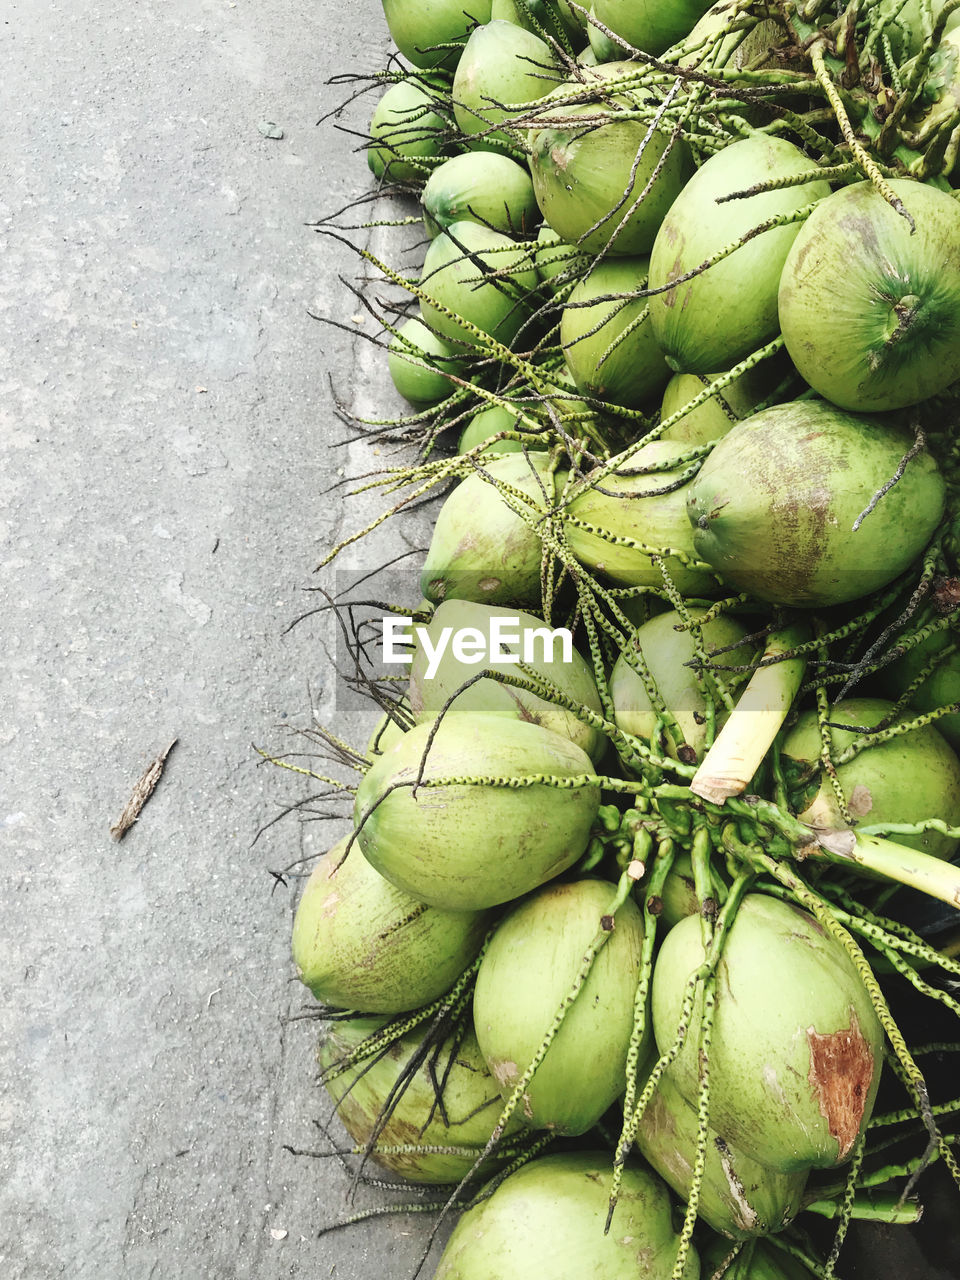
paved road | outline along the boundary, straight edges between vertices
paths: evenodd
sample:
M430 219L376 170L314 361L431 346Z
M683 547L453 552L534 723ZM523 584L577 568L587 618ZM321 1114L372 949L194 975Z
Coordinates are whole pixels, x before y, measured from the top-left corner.
M303 226L368 183L354 140L314 121L346 91L324 87L331 73L380 67L388 47L379 4L296 0L0 0L4 106L0 131L0 609L5 657L0 697L0 1272L6 1277L341 1277L405 1275L421 1241L409 1218L317 1240L317 1226L343 1212L344 1177L332 1163L293 1159L282 1147L314 1145L313 1119L325 1109L312 1081L313 1025L285 1020L303 1004L288 967L291 891L272 893L268 870L299 856L299 825L281 822L252 847L255 831L297 792L284 774L258 767L250 742L283 742L274 725L303 722L312 693L329 710L333 684L315 627L281 633L302 608L316 558L354 517L325 492L344 463L326 383L332 373L342 394L378 397L376 374L347 338L308 319L312 303L347 321L356 308L335 278L354 264ZM176 736L180 741L139 826L118 846L107 833L148 760ZM337 727L360 733L369 720L341 712ZM264 119L283 127L280 141L259 132Z

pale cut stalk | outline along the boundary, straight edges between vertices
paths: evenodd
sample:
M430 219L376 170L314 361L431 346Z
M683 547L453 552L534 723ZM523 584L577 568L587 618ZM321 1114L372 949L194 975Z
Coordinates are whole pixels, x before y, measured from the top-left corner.
M877 836L859 835L852 831L838 830L826 832L814 830L817 845L802 847L804 856L824 858L838 865L854 865L871 874L908 886L955 907L960 907L960 867L926 853Z
M729 798L739 795L746 789L776 737L799 690L806 668L806 658L798 657L758 668L748 683L736 706L711 747L690 784L690 791L720 806ZM805 628L793 626L769 636L763 659L776 657L796 647L809 637Z

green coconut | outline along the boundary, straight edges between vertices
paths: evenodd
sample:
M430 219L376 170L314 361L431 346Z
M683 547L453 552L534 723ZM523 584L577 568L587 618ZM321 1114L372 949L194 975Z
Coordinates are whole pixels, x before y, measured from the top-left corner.
M601 716L602 707L590 666L570 642L567 656L560 641L555 641L543 620L520 610L451 599L439 605L414 652L409 685L410 704L417 722L432 721L462 686L487 666L523 679L518 660L576 704ZM537 696L523 689L486 678L458 693L447 714L475 711L488 712L536 723L571 739L596 761L601 755L608 739L560 705ZM475 643L458 654L457 645L467 638ZM496 659L497 652L512 655L514 660Z
M631 456L623 471L606 475L596 488L588 475L583 490L569 503L568 516L590 527L579 527L568 520L564 525L564 538L573 555L583 564L624 585L663 588L664 575L650 556L660 551L681 552L692 561L699 560L685 512L689 484L660 495L656 491L675 483L682 471L659 470L637 475L629 473L648 467L668 463L684 450L670 442L652 441ZM716 581L708 571L690 567L673 554L667 554L664 563L674 585L686 596L710 596L716 594ZM626 538L641 546L623 545L615 540Z
M476 24L489 22L491 14L491 0L424 0L383 0L384 13L391 36L398 49L408 61L419 67L441 67L451 70L456 64L468 34Z
M530 31L508 21L492 21L475 29L469 39L458 64L452 90L454 113L458 126L465 135L481 135L477 140L483 144L509 145L515 141L507 131L492 127L513 120L519 112L506 109L508 105L520 108L520 104L532 103L550 93L560 77L556 55L548 44Z
M299 978L322 1004L360 1012L390 1014L422 1007L447 991L479 952L489 921L483 913L446 911L423 904L382 878L354 845L347 853L349 838L345 838L321 859L308 880L295 915L291 949Z
M550 120L564 122L531 127L529 135L529 162L537 199L544 218L565 241L593 254L605 248L614 255L635 256L649 253L662 220L689 176L691 163L687 146L657 129L650 130L647 120L633 118L617 119L617 110L591 103L553 105L549 100L543 107ZM612 64L593 71L600 80L616 74L625 65L635 75L635 64ZM554 93L555 97L585 90L583 85L573 81ZM636 103L618 96L613 103L636 109ZM597 126L598 109L606 111L610 121Z
M560 1280L663 1280L670 1279L680 1242L674 1227L670 1195L664 1183L648 1170L630 1162L626 1163L611 1230L604 1232L612 1187L612 1159L609 1152L577 1152L549 1155L531 1161L505 1179L489 1197L462 1215L443 1253L434 1280L531 1280L531 1276ZM691 1248L680 1280L698 1280L700 1274L698 1254Z
M477 412L470 420L461 435L458 446L458 453L463 454L489 441L500 432L517 430L517 416L509 410L499 405L494 404ZM516 440L497 440L481 451L481 456L486 453L520 453L523 448L523 442Z
M507 1100L536 1054L583 964L583 957L610 909L615 890L609 882L589 879L547 886L513 909L495 930L478 971L474 999L474 1022L483 1057ZM588 1131L624 1091L644 933L642 913L630 898L616 912L610 939L597 955L584 983L521 1098L520 1111L529 1127L575 1136ZM646 1055L651 1041L647 1030L640 1054Z
M438 515L421 578L421 591L430 600L437 604L446 599L466 599L491 604L539 604L542 543L538 533L500 497L493 480L520 491L528 501L530 518L537 518L553 505L555 481L550 472L550 456L540 451L498 459L484 465L483 474L470 475L449 494Z
M775 337L779 329L777 296L781 269L801 226L795 221L754 236L728 256L683 282L672 284L769 219L787 215L831 194L828 183L819 180L721 203L717 200L761 183L811 172L815 167L799 148L782 138L759 134L731 144L708 159L679 194L660 226L650 257L650 289L663 290L649 299L654 332L670 366L677 371L703 373L730 367Z
M744 898L731 924L717 970L715 988L716 1003L709 1053L711 1125L747 1156L769 1168L785 1173L810 1168L833 1168L849 1159L870 1118L883 1062L883 1032L854 964L841 945L806 912L773 898L755 893ZM677 924L666 937L655 964L651 991L653 1024L658 1050L663 1054L674 1041L688 979L704 958L700 919L691 915ZM690 1104L698 1098L700 1060L697 1030L702 1018L702 991L686 1024L692 1029L671 1068L677 1088Z
M884 692L898 700L933 661L950 645L957 645L957 636L954 629L935 632L923 641L905 652L903 656L879 672L879 681ZM960 703L960 650L946 655L911 694L910 705L919 712L928 712L947 706ZM936 720L936 728L955 749L960 749L960 713L950 713ZM918 627L929 624L934 616L924 610L915 620Z
M950 826L960 825L960 759L934 726L924 726L884 742L868 745L847 763L837 765L836 774L851 818L860 824L915 823L935 816ZM804 711L782 744L781 757L797 783L794 797L795 807L801 820L819 828L847 828L831 780L810 769L819 761L821 744L816 712ZM847 698L829 712L831 723L871 727L890 717L895 704L879 698ZM913 836L896 836L896 841L940 858L950 858L959 845L957 840L932 830ZM829 729L832 755L836 757L853 743L870 742L869 736L833 726ZM893 723L910 719L913 713L907 712L894 719Z
M605 259L578 281L561 313L560 340L568 369L577 388L584 393L626 408L638 408L650 401L666 384L671 374L655 339L647 311L647 299L637 295L646 283L649 261L645 258Z
M371 1154L380 1165L414 1182L455 1184L466 1176L485 1147L499 1118L503 1103L495 1082L487 1070L471 1027L459 1042L451 1036L436 1048L423 1049L426 1030L421 1026L394 1041L382 1056L359 1061L327 1080L325 1087L337 1106L337 1114L358 1147L365 1147L381 1122L381 1113L399 1089L399 1097L377 1136ZM317 1053L320 1069L328 1072L357 1050L365 1039L379 1030L383 1020L364 1018L331 1023ZM481 1179L503 1165L503 1157L493 1154L479 1167ZM519 1120L508 1125L507 1134L516 1133L521 1127ZM418 1053L425 1058L412 1072L409 1067ZM437 1103L437 1083L442 1080L442 1107Z
M774 389L778 380L775 373L783 371L780 362L765 362L747 371L661 432L659 439L674 441L687 447L711 443L721 438L738 422L752 415L758 406ZM670 380L663 392L660 414L662 423L675 415L720 377L721 373L703 374L676 373Z
M889 185L913 219L914 228L867 181L841 189L815 210L797 236L784 266L779 289L779 316L786 349L800 373L818 393L843 408L860 411L887 411L911 405L941 392L960 377L960 212L953 194L910 180L894 180Z
M537 247L534 256L537 272L541 282L545 283L552 294L556 295L559 290L579 277L585 270L589 262L589 255L564 241L552 227L545 223L538 230Z
M931 455L924 449L909 462L902 478L883 497L855 532L852 526L877 493L896 472L914 437L888 419L850 414L821 401L803 400L767 409L738 424L718 442L688 489L688 509L696 552L730 583L772 603L810 607L838 604L875 592L902 573L923 550L940 520L944 506L945 484Z
M638 628L631 646L640 651L666 707L677 720L685 740L684 758L690 763L701 760L707 744L707 694L690 663L696 661L696 642L693 632L675 629L682 619L672 610L653 618ZM609 689L614 705L616 721L621 729L648 742L657 731L658 717L640 675L630 666L625 654L620 654L611 673ZM702 643L707 655L723 650L715 659L719 666L749 665L752 657L751 647L743 643L749 629L738 620L724 613L701 627ZM721 676L733 691L749 677L750 672L721 671ZM678 755L678 747L671 734L663 729L663 747L675 759ZM704 672L701 680L716 693L715 678ZM703 616L703 610L689 609L690 616L696 620ZM721 709L716 724L717 729L727 717Z
M540 216L529 173L512 159L500 154L468 152L451 158L433 170L422 192L421 201L425 226L431 237L457 221L474 221L510 236L526 236L540 222Z
M367 150L369 168L378 179L400 182L423 181L432 169L428 162L439 156L444 140L444 121L436 111L436 98L420 80L404 80L392 85L381 98L371 119L369 134L372 141Z
M789 1224L798 1212L809 1171L803 1169L783 1174L772 1170L744 1154L708 1125L705 1164L697 1215L719 1233L736 1240L776 1233ZM663 1074L640 1122L636 1143L644 1158L684 1202L689 1200L697 1151L698 1113L676 1088L669 1070Z
M600 792L589 757L572 741L538 725L487 713L464 713L443 719L424 762L424 753L434 725L417 725L371 767L358 787L354 812L361 851L381 874L422 901L454 911L474 911L509 901L557 876L583 855L598 808ZM544 781L513 788L472 779L513 779L537 775L577 779L576 784L555 787ZM422 785L414 796L413 784L419 778L439 785Z
M476 337L470 326L506 345L511 343L530 314L529 294L537 286L538 278L529 254L502 233L470 221L460 221L452 224L432 241L425 256L420 286L427 297L420 302L424 321L441 336L450 340L473 341Z
M655 56L663 52L686 34L709 7L707 0L668 0L667 4L654 0L594 0L591 13L601 23L636 49ZM604 40L603 33L591 27Z
M396 390L414 406L425 406L438 403L447 398L456 388L444 374L462 375L462 364L457 358L457 349L433 332L417 318L411 318L399 326L398 334L390 343L388 358L388 369Z

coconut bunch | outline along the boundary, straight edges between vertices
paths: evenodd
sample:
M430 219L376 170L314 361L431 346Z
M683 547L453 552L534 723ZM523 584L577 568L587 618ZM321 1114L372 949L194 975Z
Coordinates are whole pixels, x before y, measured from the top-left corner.
M960 210L951 185L960 119L953 6L885 2L828 12L822 5L556 3L384 5L400 55L366 139L378 192L419 200L423 265L396 269L370 246L357 252L381 277L372 310L393 382L412 412L362 425L380 438L418 441L424 454L373 479L393 501L377 522L442 493L415 608L408 683L363 681L387 716L364 751L349 749L351 831L313 871L295 918L296 970L333 1022L319 1053L323 1077L358 1152L415 1181L446 1185L442 1211L464 1210L436 1273L444 1277L635 1275L833 1276L850 1220L916 1221L916 1178L935 1159L960 1183L949 1119L957 1107L936 1071L956 1035L960 812L956 413L960 372ZM826 1217L837 1227L821 1261L806 1224ZM561 627L573 639L570 653L543 638ZM474 647L443 647L443 633L471 637ZM347 235L337 217L317 229Z

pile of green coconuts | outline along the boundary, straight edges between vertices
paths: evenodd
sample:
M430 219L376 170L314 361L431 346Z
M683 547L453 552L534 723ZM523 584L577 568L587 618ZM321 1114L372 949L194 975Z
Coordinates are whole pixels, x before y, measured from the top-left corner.
M351 830L311 871L294 922L293 959L322 1012L321 1077L358 1152L410 1182L439 1186L438 1223L460 1214L434 1274L440 1280L798 1279L843 1275L842 1245L851 1221L916 1222L930 1164L960 1182L953 1127L960 954L960 504L960 201L960 0L718 0L593 0L383 0L397 57L370 83L379 95L365 146L379 198L396 200L397 225L422 225L420 260L391 265L355 236L389 373L410 411L363 430L408 452L371 481L392 496L377 523L442 494L416 598L389 606L415 621L409 667L367 683L384 716L366 749L339 747L356 771ZM489 635L509 630L508 654L479 663L449 645L438 659L440 632ZM562 628L574 638L570 655L542 639ZM317 229L345 237L336 218Z

